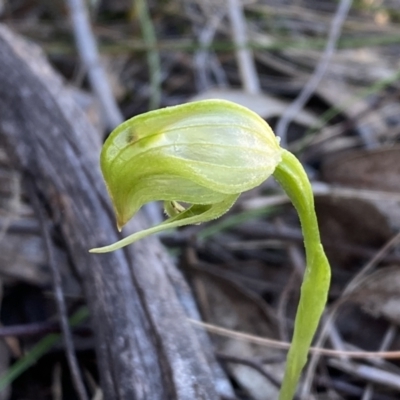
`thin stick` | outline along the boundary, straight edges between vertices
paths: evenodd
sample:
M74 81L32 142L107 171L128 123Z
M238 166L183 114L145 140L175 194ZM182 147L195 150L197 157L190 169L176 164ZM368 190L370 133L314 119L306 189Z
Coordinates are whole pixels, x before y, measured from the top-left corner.
M188 319L193 325L204 329L211 333L222 336L244 341L262 346L284 350L288 350L290 347L290 343L262 337L232 330L196 320ZM315 347L310 347L310 353L325 356L340 358L344 357L355 359L369 359L373 358L392 359L400 359L400 351L379 351L375 352L367 351L339 351Z
M67 309L62 288L62 280L60 272L56 264L51 240L49 232L49 228L39 199L37 190L32 180L28 180L28 185L31 197L32 204L38 217L41 229L42 236L44 240L48 263L51 268L54 292L60 323L61 330L63 334L63 339L72 380L80 400L89 400L86 391L80 372L75 353L75 350L68 320Z
M73 25L74 35L80 58L86 68L91 86L95 93L102 107L107 126L111 130L123 122L123 116L116 102L111 89L109 81L101 63L95 38L91 29L90 21L87 9L83 0L66 0L69 9L70 15Z
M211 84L209 81L209 70L213 70L213 61L216 65L216 69L214 74L218 85L227 86L227 80L222 68L218 68L218 60L214 54L210 54L210 47L217 31L222 22L227 10L218 8L210 15L208 20L206 20L203 28L197 32L198 40L201 46L200 50L195 52L194 57L194 62L197 70L198 80L197 85L199 91L203 91L209 88Z
M11 337L23 337L41 335L60 332L60 326L59 322L50 320L50 321L39 322L33 323L13 325L7 326L0 326L0 338ZM75 328L74 331L78 334L87 336L92 335L92 330L88 327L83 327L79 328Z
M276 128L276 133L281 139L281 146L286 147L287 143L287 139L286 135L288 126L298 112L303 108L318 86L328 67L337 45L341 33L342 27L352 4L352 0L341 0L334 17L331 25L326 46L321 58L310 79L297 97L286 110L279 121Z
M60 331L59 324L55 321L47 321L43 322L40 322L25 324L6 326L0 326L0 338L6 337L10 337L14 336L17 337L21 337L37 335L41 335L45 334L58 332Z
M260 93L260 84L251 51L247 47L247 41L245 17L244 17L242 4L240 0L228 0L228 9L232 30L232 32L235 44L238 48L236 51L236 55L239 67L242 82L246 92L252 94Z
M161 66L159 53L157 47L157 39L154 27L149 12L147 0L134 0L133 3L134 4L139 21L144 42L148 48L147 55L150 77L150 83L151 89L149 107L151 109L155 109L160 106L161 98Z
M279 380L273 375L263 367L262 363L257 361L246 358L234 356L224 353L216 352L216 356L221 360L225 361L227 363L233 363L245 365L250 367L254 369L258 372L263 376L272 384L278 389L279 389L281 385L281 381Z
M393 342L397 334L397 328L393 323L388 329L380 346L379 351L383 351L390 347L390 346ZM364 390L363 395L361 400L370 400L373 398L374 392L374 387L373 383L368 383Z
M6 235L14 219L18 216L21 203L21 198L20 177L14 172L11 179L12 187L11 192L12 196L10 200L11 206L9 212L4 221L0 226L0 242L2 242Z

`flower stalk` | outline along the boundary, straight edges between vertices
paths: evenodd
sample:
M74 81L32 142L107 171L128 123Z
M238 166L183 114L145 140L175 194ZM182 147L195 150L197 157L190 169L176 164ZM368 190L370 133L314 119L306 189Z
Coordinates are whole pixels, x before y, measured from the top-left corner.
M314 206L314 200L311 185L302 166L295 156L284 149L281 163L277 167L273 174L291 200L298 213L302 229L306 254L306 268L303 279L298 307L295 320L293 337L287 358L287 365L281 390L279 400L291 400L294 396L299 378L302 370L307 361L307 354L316 331L326 303L330 282L330 266L322 246Z

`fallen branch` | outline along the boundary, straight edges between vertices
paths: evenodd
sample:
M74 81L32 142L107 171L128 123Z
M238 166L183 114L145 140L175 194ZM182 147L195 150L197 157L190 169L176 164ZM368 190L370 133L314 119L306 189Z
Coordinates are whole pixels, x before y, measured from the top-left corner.
M188 288L157 239L150 238L120 251L104 255L90 255L87 250L119 239L98 165L98 157L101 141L94 129L76 105L61 80L53 71L37 48L14 35L6 27L0 26L0 145L5 146L14 166L24 173L34 177L37 189L52 221L57 227L63 239L65 249L82 283L91 316L92 329L95 334L99 373L105 399L133 399L170 400L217 399L215 385L225 388L223 394L228 397L232 393L229 384L214 359L204 335L198 336L187 321L186 315L198 316L195 304ZM143 222L139 214L132 226L135 231L142 227Z

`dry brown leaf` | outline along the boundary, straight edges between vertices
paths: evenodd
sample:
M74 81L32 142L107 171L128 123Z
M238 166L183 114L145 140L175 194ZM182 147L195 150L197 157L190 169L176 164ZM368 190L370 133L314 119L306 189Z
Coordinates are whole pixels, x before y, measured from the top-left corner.
M389 194L377 200L372 198L370 201L386 217L393 228L400 228L400 200L398 195L400 194L400 146L394 146L389 148L383 148L375 150L357 150L337 155L326 160L322 166L322 175L323 179L329 182L345 186L361 189L377 190ZM393 192L394 196L389 195Z
M265 119L269 119L273 117L281 116L289 105L289 102L284 101L269 95L263 94L250 94L240 90L222 89L213 89L200 93L192 98L188 101L193 101L209 99L221 99L231 101L237 103L250 109L258 114ZM318 119L310 112L303 110L298 113L294 119L296 123L307 126L311 126L317 123Z
M103 135L106 130L106 127L104 115L102 112L101 106L95 96L83 90L76 88L70 85L68 88L69 93L73 96L80 109L84 112L91 123L95 127L97 132L99 132L99 139L102 140Z
M236 284L228 280L215 275L195 270L193 274L195 290L204 316L207 322L233 330L250 333L260 336L272 338L277 338L276 325L273 320L272 314L268 307L261 298ZM237 382L256 400L275 399L278 395L278 388L272 384L258 372L245 365L229 363L228 367ZM226 354L247 359L278 356L283 354L278 351L268 349L245 342L223 337L214 337L217 350ZM283 377L283 361L265 366L269 373L279 380Z
M386 120L382 117L380 109L373 108L367 98L360 96L360 90L346 82L341 80L329 78L325 78L317 90L317 94L325 100L329 104L341 110L341 114L346 116L350 120L352 125L357 128L360 136L356 138L344 137L336 137L342 134L346 127L340 124L333 126L325 126L318 135L313 139L316 141L326 138L331 138L327 144L327 150L334 151L330 147L339 140L347 140L352 139L352 141L359 140L361 136L362 141L369 146L376 146L379 139L384 136L388 128L386 124Z
M376 317L383 317L400 326L400 269L398 266L382 268L381 269L370 275L362 281L352 297L354 301L362 306L365 311Z
M388 148L383 148L375 150L357 150L342 154L328 160L323 164L322 171L324 179L328 181L358 188L363 188L400 193L400 146L395 146Z
M19 280L37 285L48 285L51 281L49 272L42 267L47 263L42 237L27 234L23 235L21 240L21 235L8 233L0 244L0 275L6 279Z
M337 198L329 196L316 197L316 209L323 243L325 244L327 253L330 260L341 265L351 261L352 256L345 252L341 252L331 246L339 245L366 247L379 247L389 239L391 235L391 231L385 217L378 211L374 205L366 201L358 199Z
M365 47L357 49L340 49L335 52L329 64L329 76L339 80L350 82L360 85L367 85L383 79L388 79L394 75L398 69L399 65L398 58L394 57L382 49L375 47ZM315 50L289 48L284 50L283 54L302 69L307 68L313 70L320 57L320 52Z

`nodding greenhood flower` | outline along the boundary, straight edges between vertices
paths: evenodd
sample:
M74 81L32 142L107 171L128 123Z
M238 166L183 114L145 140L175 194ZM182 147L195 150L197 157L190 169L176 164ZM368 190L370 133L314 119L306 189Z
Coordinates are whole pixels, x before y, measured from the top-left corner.
M138 232L111 245L91 250L94 254L116 250L156 232L185 225L202 223L219 217L228 211L241 193L256 187L273 175L289 196L298 212L303 230L308 265L303 283L291 349L288 355L288 368L282 385L280 400L288 400L292 398L302 369L306 361L308 350L326 301L330 277L330 269L321 245L310 183L299 161L290 153L279 146L279 141L267 123L255 113L242 106L224 100L206 100L149 112L132 118L115 129L105 143L101 155L101 168L117 217L117 225L120 230L137 212L144 204L154 201L164 201L165 210L169 218L157 226ZM181 202L189 205L184 207Z
M101 166L108 191L112 199L117 218L117 225L120 230L144 204L154 201L164 201L166 212L171 218L158 227L157 231L188 224L205 222L218 217L227 212L240 194L259 185L271 175L281 160L282 149L272 130L264 120L248 109L227 101L213 100L191 103L180 106L166 108L137 116L125 122L114 130L104 145L101 155ZM179 201L193 205L186 209L179 205ZM148 234L154 233L154 229L144 231ZM143 238L143 234L135 236L135 239ZM115 246L107 250L115 250Z

